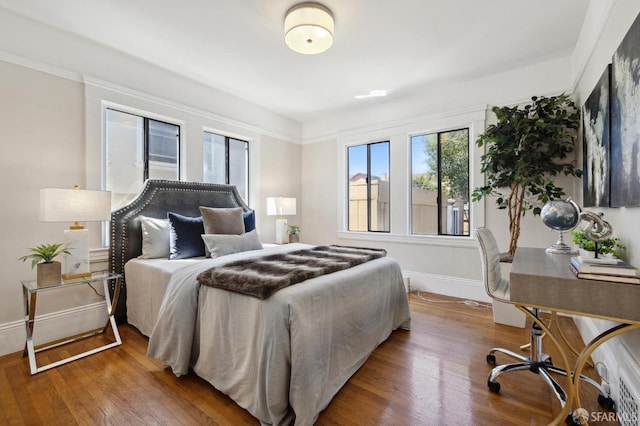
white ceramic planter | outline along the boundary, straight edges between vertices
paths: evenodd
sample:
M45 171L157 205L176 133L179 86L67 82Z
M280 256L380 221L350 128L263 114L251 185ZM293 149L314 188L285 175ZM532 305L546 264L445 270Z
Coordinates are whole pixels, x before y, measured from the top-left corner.
M526 315L512 304L494 300L492 301L494 322L505 325L521 328L525 328L526 319ZM502 277L508 279L511 268L511 264L502 262L501 265L501 273Z

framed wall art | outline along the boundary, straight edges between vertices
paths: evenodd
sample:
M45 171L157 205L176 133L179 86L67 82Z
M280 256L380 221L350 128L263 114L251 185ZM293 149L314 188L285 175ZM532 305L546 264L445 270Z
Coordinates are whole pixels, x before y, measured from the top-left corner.
M640 15L632 25L614 54L612 63L611 136L611 196L610 203L611 207L632 206L640 206Z
M583 141L583 206L588 207L593 206L608 207L610 202L610 68L609 64L582 107Z

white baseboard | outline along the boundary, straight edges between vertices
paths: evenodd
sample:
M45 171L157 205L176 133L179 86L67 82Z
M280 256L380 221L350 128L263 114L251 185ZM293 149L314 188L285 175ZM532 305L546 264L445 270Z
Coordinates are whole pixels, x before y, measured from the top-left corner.
M409 281L411 289L415 289L448 296L485 302L491 302L491 300L485 291L483 281L431 274L404 270L403 274Z
M60 339L104 326L107 320L105 302L97 302L83 306L47 314L36 316L33 336L35 345L42 344L51 341ZM24 321L20 320L0 325L0 356L24 350L26 334Z

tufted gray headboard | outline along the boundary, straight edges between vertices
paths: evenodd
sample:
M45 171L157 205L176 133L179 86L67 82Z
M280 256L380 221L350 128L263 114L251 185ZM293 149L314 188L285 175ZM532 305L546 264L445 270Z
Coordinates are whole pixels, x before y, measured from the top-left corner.
M203 206L223 208L230 207L242 207L245 212L250 210L241 198L235 186L231 185L178 181L156 180L147 180L140 194L126 206L112 212L111 217L111 232L109 258L110 270L123 275L119 300L115 315L118 322L126 322L126 278L124 274L124 265L128 260L138 256L142 253L142 236L139 215L157 218L166 218L168 212L173 212L187 216L200 216L199 206Z

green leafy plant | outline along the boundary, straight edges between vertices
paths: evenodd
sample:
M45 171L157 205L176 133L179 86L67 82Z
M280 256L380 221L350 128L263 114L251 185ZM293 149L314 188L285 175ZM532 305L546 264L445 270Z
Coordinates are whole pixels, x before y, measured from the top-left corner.
M289 225L288 228L288 233L292 235L296 235L299 234L300 230L300 227L297 225Z
M626 249L626 246L616 236L597 243L598 254L610 254L616 257L620 257L620 250ZM574 244L581 249L594 252L596 251L596 243L588 238L587 238L583 228L581 228L576 230L570 231Z
M52 263L56 257L64 254L69 255L70 253L63 243L54 243L50 244L42 244L36 247L29 248L30 253L18 259L23 261L31 260L32 268L33 268L40 263Z
M582 177L582 171L574 167L568 155L573 152L580 120L579 112L574 102L565 94L548 97L531 97L532 102L522 107L492 107L498 123L489 125L476 142L479 147L486 146L485 154L481 156L481 171L485 177L485 185L474 189L471 200L477 201L487 196L495 196L498 209L507 209L509 221L510 241L507 254L511 259L515 253L520 233L520 219L529 210L533 210L534 215L540 214L542 205L552 199L562 198L565 194L563 189L555 184L555 176L562 174L569 176Z

